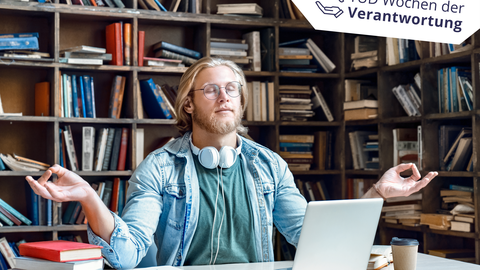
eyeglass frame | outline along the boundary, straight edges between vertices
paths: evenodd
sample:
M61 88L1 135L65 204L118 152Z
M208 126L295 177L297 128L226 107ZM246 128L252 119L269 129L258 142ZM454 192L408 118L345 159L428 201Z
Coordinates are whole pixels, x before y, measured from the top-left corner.
M203 87L205 88L200 89L195 89L191 90L191 92L198 91L202 90L204 94L205 98L206 98L209 100L217 100L220 95L220 90L223 88L225 89L226 94L232 98L236 98L242 95L242 89L243 85L240 82L236 81L232 81L230 82L229 82L223 87L221 87L216 84L208 84ZM215 99L211 99L207 97L204 91L204 90L208 85L213 85L217 87L218 88L217 95ZM231 96L227 90L226 89L227 86L232 83L238 83L239 86L240 84L239 95L237 96Z

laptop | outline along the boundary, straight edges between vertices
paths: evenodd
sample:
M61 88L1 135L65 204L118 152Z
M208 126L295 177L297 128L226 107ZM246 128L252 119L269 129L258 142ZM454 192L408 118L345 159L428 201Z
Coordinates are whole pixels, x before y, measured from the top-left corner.
M333 269L352 270L367 269L368 262L370 255L383 204L383 199L376 198L374 199L332 200L328 201L313 201L308 203L302 229L293 264L292 270L307 270L311 269L320 270L329 270Z

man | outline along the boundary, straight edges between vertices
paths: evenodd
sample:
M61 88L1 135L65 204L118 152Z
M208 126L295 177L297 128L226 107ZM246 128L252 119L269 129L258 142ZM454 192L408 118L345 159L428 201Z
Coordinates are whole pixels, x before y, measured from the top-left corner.
M206 57L191 66L181 78L175 109L177 113L177 126L183 136L152 152L135 171L129 181L128 198L122 217L110 212L87 182L74 173L56 165L49 169L36 182L30 175L26 179L37 194L56 201L80 201L88 221L89 242L105 247L101 251L115 268L133 268L139 263L154 240L158 248L157 265L211 264L273 261L272 230L274 224L290 243L297 245L307 203L297 189L287 165L276 153L236 134L246 132L240 121L246 106L247 94L243 72L233 62ZM404 164L388 170L366 197L381 197L406 196L423 188L437 173L431 172L420 181L420 175L414 164ZM399 172L412 168L413 175L406 179L400 178ZM52 173L58 174L58 179L55 183L47 182Z

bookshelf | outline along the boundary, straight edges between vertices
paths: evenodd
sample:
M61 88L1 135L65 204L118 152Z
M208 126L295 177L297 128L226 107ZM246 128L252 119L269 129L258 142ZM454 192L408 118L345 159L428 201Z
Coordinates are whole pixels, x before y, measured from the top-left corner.
M56 0L52 3L0 1L0 33L39 32L40 51L50 53L54 62L39 62L0 60L0 93L5 112L24 112L22 117L0 117L0 152L17 154L52 164L60 162L58 129L70 124L75 138L79 138L82 126L107 127L127 127L130 131L125 171L76 172L91 183L107 178L120 177L127 180L135 169L136 159L136 129L145 129L144 154L154 150L160 138L179 135L172 120L140 118L137 112L137 101L139 97L138 80L152 78L159 84L178 84L182 74L152 67L138 67L137 54L133 53L133 66L84 66L59 63L59 51L72 46L83 45L105 47L105 26L120 21L133 24L133 52L138 52L137 31L146 31L145 54L151 55L150 46L161 40L199 51L207 56L210 49L209 39L213 37L240 38L246 32L268 28L274 28L276 49L281 42L310 37L338 67L332 73L324 74L316 73L310 74L279 71L278 52L275 52L276 71L244 72L248 81L272 81L275 86L275 122L243 121L249 129L249 135L256 141L279 152L279 134L312 134L316 131L330 131L334 134L332 170L294 171L294 178L303 181L324 181L332 199L347 198L347 178L362 178L377 179L393 165L392 132L394 128L422 126L424 165L420 174L424 175L431 170L439 170L438 157L438 125L460 123L473 127L473 153L476 158L473 172L459 171L452 172L440 171L438 176L423 192L423 212L435 212L440 203L439 190L447 183L459 183L474 187L476 198L479 194L480 166L478 156L480 144L480 95L474 94L474 111L451 113L439 113L435 74L438 68L459 64L471 66L473 89L479 88L480 33L472 36L473 49L465 52L418 60L387 67L385 38L379 38L379 67L350 72L354 35L313 30L307 21L284 19L279 16L280 0L271 1L261 0L252 1L263 7L264 18L226 16L216 15L216 5L224 3L240 3L245 1L203 0L200 14L166 12L138 9L137 0L124 0L126 8L90 7L63 4L61 0ZM280 121L278 86L285 84L318 85L335 119L332 123L325 120L298 122ZM379 242L386 245L393 236L417 238L421 243L420 251L436 248L467 247L476 249L476 262L480 264L480 222L476 222L473 233L433 230L423 227L411 227L381 222L379 229ZM95 78L95 91L97 107L97 118L60 118L57 109L59 102L60 74L90 75ZM344 83L345 79L367 79L378 83L379 117L371 120L343 121ZM356 130L378 131L379 137L380 170L354 170L348 133ZM11 242L23 239L28 241L56 239L66 233L85 233L86 225L56 225L52 226L26 226L0 227L0 236L6 236ZM26 173L0 170L0 197L24 214L27 210L24 187L26 174L38 178L42 173ZM391 92L393 86L411 81L415 72L420 72L422 83L422 116L408 117ZM116 75L126 76L127 80L121 119L107 119L111 82ZM51 83L50 117L34 116L34 84L43 81ZM475 216L480 218L480 203L477 199ZM77 151L81 148L81 141L77 139L74 144ZM422 51L428 52L428 46L423 46Z

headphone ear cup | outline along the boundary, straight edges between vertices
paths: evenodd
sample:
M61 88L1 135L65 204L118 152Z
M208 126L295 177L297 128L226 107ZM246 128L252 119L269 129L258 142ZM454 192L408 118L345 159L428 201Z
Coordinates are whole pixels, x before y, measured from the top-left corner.
M220 167L225 168L223 169L229 168L234 164L235 164L237 158L237 154L236 150L232 147L228 146L224 146L220 149L219 156L219 163Z
M213 169L218 166L220 158L219 159L219 154L216 148L211 146L209 146L202 149L198 152L198 157L200 164L204 167L208 169Z

